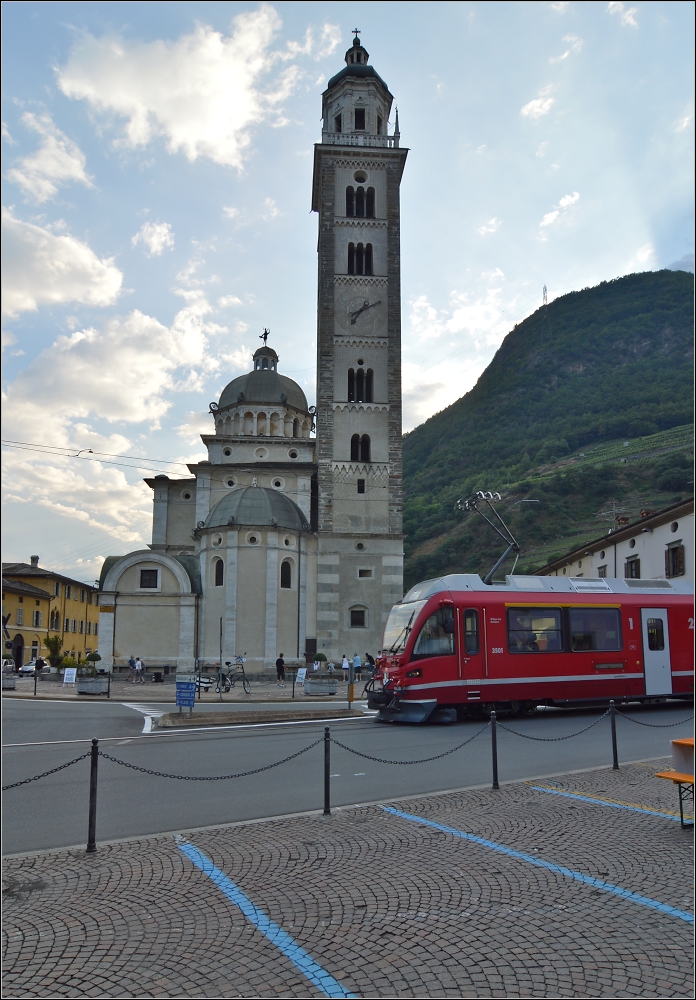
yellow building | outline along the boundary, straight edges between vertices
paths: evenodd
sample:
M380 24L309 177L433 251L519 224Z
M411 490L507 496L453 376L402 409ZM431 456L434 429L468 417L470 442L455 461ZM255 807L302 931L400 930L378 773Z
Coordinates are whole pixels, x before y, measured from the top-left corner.
M28 661L25 651L35 660L39 652L48 653L43 642L48 632L47 624L49 620L51 599L50 593L18 580L2 579L3 649L3 658L15 659L17 667Z
M3 619L10 613L5 629L10 632L10 639L5 633L3 655L14 659L19 666L38 656L48 657L45 638L48 634L58 634L63 638L62 654L83 659L87 653L97 650L99 613L95 587L40 567L38 556L30 556L30 563L2 563L3 589ZM27 592L16 589L21 585L40 592L32 596ZM21 622L15 617L22 609Z

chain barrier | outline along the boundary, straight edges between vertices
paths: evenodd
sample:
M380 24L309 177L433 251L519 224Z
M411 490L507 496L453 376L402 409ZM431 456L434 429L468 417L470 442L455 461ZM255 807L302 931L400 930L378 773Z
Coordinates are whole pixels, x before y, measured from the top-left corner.
M678 722L667 724L651 724L631 717L616 709L616 714L620 715L623 718L634 723L652 728L672 728L681 725L694 719L694 715L691 716L684 720Z
M32 782L62 770L90 756L90 751L66 763L43 773L6 786L2 786L2 791L9 790Z
M610 713L608 710L595 720L589 725L583 729L572 734L565 736L550 738L536 737L521 733L509 728L499 721L497 723L498 727L507 731L514 735L527 739L543 742L556 742L566 740L572 738L585 732L592 728Z
M355 755L372 761L386 764L407 765L424 763L440 759L455 752L474 740L492 724L488 722L471 737L462 743L440 754L427 758L410 761L397 761L384 759L372 756L361 752L347 746L332 737L331 742L335 745Z
M150 775L180 780L203 781L213 781L233 779L260 773L269 770L296 758L323 742L322 737L305 748L283 759L268 765L251 770L235 774L208 776L185 776L156 771L126 762L99 751L99 756L105 759L130 769Z

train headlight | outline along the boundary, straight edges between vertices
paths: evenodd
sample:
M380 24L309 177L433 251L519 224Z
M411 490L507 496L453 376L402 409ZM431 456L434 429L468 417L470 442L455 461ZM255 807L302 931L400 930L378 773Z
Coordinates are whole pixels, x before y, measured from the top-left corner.
M417 678L422 677L422 668L417 668L411 670L406 673L406 678Z

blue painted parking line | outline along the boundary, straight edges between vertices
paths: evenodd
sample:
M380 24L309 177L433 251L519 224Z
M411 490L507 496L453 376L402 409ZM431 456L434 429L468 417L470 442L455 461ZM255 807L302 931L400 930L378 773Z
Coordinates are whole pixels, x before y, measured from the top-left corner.
M177 846L241 911L259 931L287 957L295 966L324 996L332 998L351 998L355 1000L355 996L324 969L278 925L262 911L204 854L192 844L179 842Z
M593 887L633 902L694 924L694 914L630 891L621 887L544 860L477 836L415 815L409 814L388 806L381 806L383 810L404 819L445 832L455 837L469 841L497 852L564 876L573 880Z
M538 786L530 785L532 789L542 792L575 799L593 804L631 811L653 816L658 816L673 821L680 822L680 815L672 815L654 810L606 800L582 795L574 793Z

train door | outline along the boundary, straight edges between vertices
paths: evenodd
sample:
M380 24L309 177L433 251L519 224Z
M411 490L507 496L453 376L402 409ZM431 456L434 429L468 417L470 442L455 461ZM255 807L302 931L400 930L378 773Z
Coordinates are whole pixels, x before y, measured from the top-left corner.
M474 683L484 676L483 658L482 613L481 609L461 608L460 647L460 676L466 681L465 688L465 701L470 702L481 702L481 694L480 685Z
M649 696L672 694L672 679L668 627L667 609L641 608L643 648L645 671L645 694Z

